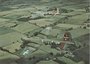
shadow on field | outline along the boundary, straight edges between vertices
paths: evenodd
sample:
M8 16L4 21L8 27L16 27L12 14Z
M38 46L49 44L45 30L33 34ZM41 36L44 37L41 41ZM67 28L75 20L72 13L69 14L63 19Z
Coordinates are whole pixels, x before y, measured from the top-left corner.
M8 58L10 59L4 59L0 60L0 64L18 64L14 61L16 61L16 59L12 59Z

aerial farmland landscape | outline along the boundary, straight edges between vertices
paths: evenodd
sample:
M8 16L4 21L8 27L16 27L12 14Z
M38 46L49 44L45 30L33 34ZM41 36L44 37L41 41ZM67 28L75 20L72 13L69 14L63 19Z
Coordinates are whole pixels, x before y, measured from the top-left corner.
M90 17L89 19L90 13L90 7L89 5L90 1L88 0L0 0L0 64L89 64L89 45L90 47L89 37L90 31L89 33L90 27Z

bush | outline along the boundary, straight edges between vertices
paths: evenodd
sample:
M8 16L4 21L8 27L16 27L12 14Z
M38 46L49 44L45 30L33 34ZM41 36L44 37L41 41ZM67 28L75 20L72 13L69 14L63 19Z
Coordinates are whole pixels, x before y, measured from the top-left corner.
M17 19L19 21L25 22L30 20L30 18L28 17L23 18L25 17Z

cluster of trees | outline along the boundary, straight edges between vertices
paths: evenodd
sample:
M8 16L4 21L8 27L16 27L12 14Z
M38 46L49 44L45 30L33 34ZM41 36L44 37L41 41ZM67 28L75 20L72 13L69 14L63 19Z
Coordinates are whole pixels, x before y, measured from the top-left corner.
M86 8L85 6L85 10L87 13L90 12L89 6L87 6Z
M73 10L61 9L62 14L63 13L67 13L75 11Z

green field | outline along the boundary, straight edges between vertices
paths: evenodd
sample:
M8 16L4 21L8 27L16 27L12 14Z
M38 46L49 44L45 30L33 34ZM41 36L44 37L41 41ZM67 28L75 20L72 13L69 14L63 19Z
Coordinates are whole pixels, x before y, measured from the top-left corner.
M14 32L15 31L11 29L6 27L0 27L0 35L1 35Z
M21 42L21 37L25 36L24 35L17 32L10 32L12 33L3 34L5 35L0 35L0 43L1 41L0 46L2 46L2 47L7 45L7 46L13 43L13 42L17 42L17 41Z
M88 42L89 37L88 36L90 27L89 18L90 12L88 12L88 1L86 0L6 0L1 0L0 3L0 47L2 47L8 50L13 53L15 53L21 56L25 51L22 51L29 47L29 51L30 53L26 55L29 59L28 60L26 60L23 55L24 60L27 64L31 63L29 64L87 64L82 62L86 62L89 60L85 60L84 61L83 56L80 61L76 62L69 58L64 56L69 53L66 52L66 50L62 50L58 47L61 47L59 46L61 42L64 37L65 32L67 32L67 31L71 33L71 36L74 42L76 42L75 45L76 46L78 46L77 49L79 46L79 45L83 45L86 43L90 43ZM13 55L10 53L0 50L0 59L0 64L3 64L1 61L3 60L4 62L4 59L9 59L9 58L14 59L14 58L19 60L20 58L15 55ZM40 61L36 63L33 62L35 61L30 59L32 57L35 59L36 59L36 57L40 57L38 59L40 58ZM59 45L53 44L57 46L56 48L52 48L53 43L55 42L52 41L58 42L59 40ZM15 64L13 63L9 62L6 60L6 62L5 64ZM61 55L57 56L59 52L60 55L61 53L61 52L65 55ZM23 40L24 36L26 38L25 42L23 42L24 38ZM22 45L26 47L24 48L20 47L20 45ZM45 43L49 43L51 45L45 45ZM36 50L32 53L32 48ZM56 11L52 9L60 9L58 10ZM59 14L53 14L57 12L58 13L59 10ZM85 54L85 57L88 57L87 54ZM17 52L16 53L16 48L19 51ZM84 46L82 46L80 47L84 48ZM47 55L51 53L51 57L50 55ZM86 53L86 52L83 51L83 53ZM58 59L58 61L54 60L57 59ZM73 51L78 50L76 49ZM71 51L69 51L69 52L73 52ZM65 51L66 53L64 54L64 53ZM15 62L17 60L13 61ZM27 39L28 36L28 41ZM89 46L88 44L87 46ZM27 51L27 49L25 50ZM27 53L29 52L25 52ZM18 63L14 63L16 64ZM33 17L34 16L36 17ZM85 23L86 22L88 23ZM44 40L46 41L43 41ZM23 43L25 44L22 44ZM30 44L27 44L28 43ZM35 58L34 57L35 55Z
M13 29L19 32L24 33L29 32L37 28L38 28L38 27L34 25L27 22L23 23L14 28Z

